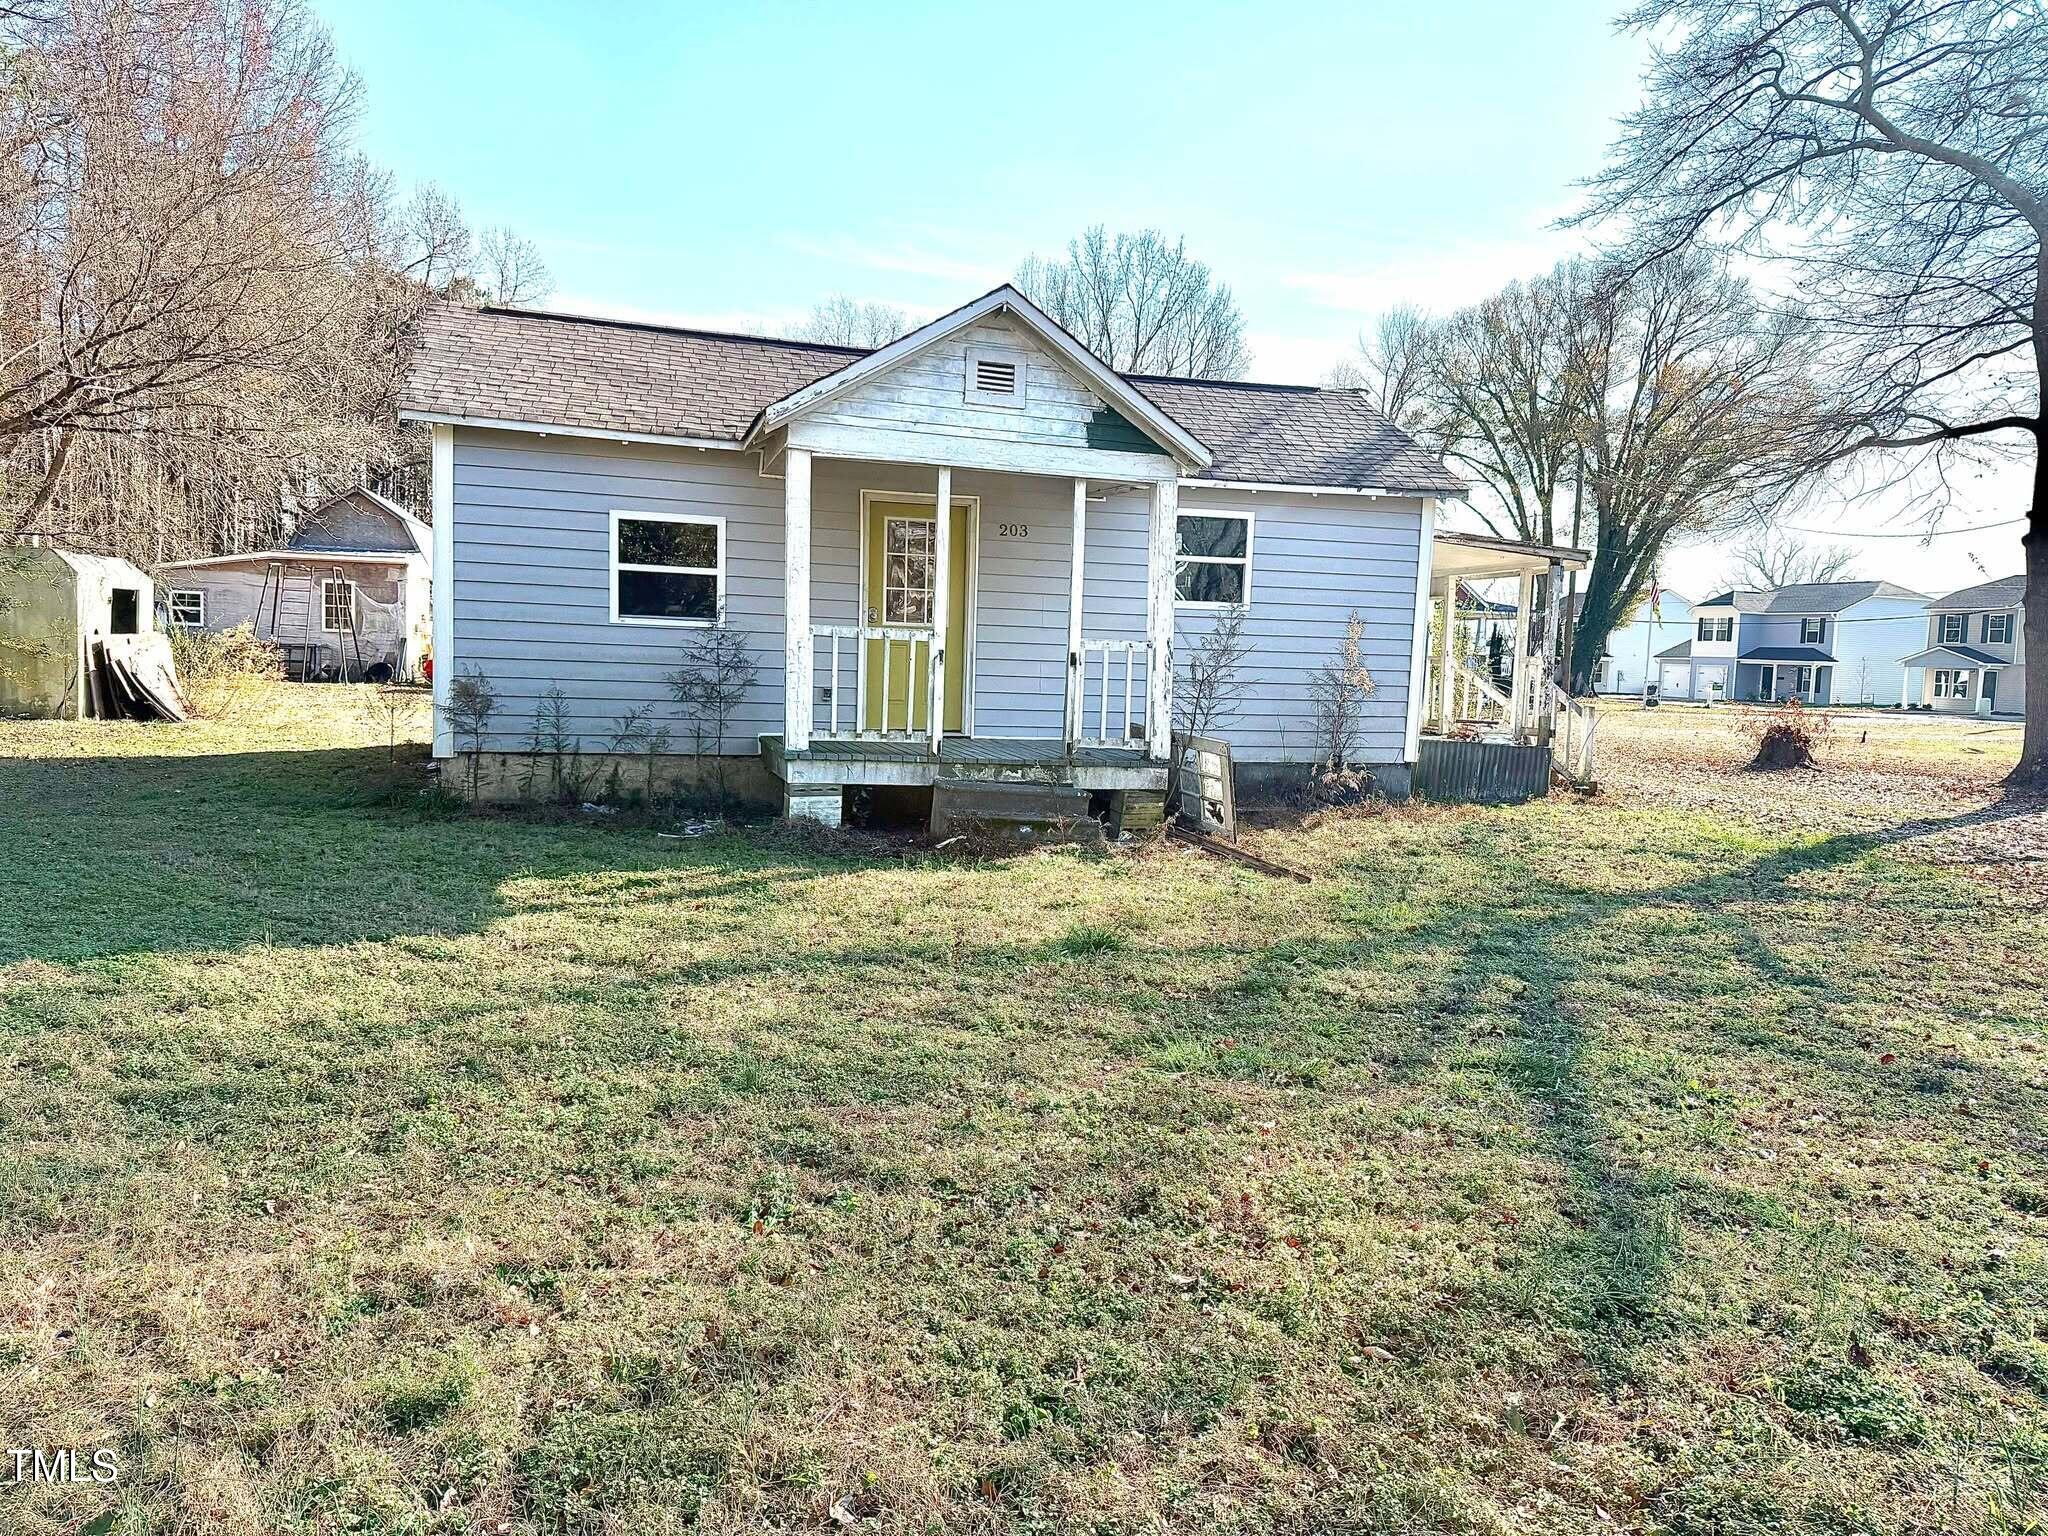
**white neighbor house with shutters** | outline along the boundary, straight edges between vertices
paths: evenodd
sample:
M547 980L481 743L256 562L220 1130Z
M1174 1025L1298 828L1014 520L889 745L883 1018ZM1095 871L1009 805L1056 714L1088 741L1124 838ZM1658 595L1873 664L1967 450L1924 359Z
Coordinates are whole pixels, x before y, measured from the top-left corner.
M1658 653L1660 696L1674 700L1762 702L1796 697L1808 704L1884 703L1898 694L1901 684L1900 654L1921 632L1926 596L1886 581L1862 580L1795 584L1768 590L1732 590L1694 605L1692 636Z
M1166 783L1177 657L1232 605L1243 604L1251 647L1244 701L1227 730L1242 788L1305 770L1319 755L1311 687L1358 615L1371 685L1352 754L1390 794L1406 793L1429 721L1453 709L1453 677L1428 672L1433 601L1457 581L1559 574L1580 555L1437 532L1439 506L1465 486L1352 391L1119 375L1006 285L874 352L521 310L438 308L425 319L401 414L432 426L436 755L517 751L541 700L560 690L580 750L601 752L627 710L674 711L664 680L697 631L721 622L747 639L760 671L723 753L755 759L786 813L837 822L849 789L1019 782L1100 798L1159 797ZM1546 734L1560 706L1523 623L1519 685L1496 733L1527 744ZM447 701L458 676L487 678L500 704L484 740L458 741Z
M2026 686L2024 639L2024 575L2011 575L1954 592L1927 604L1925 648L1903 658L1902 705L1923 706L1938 712L2024 717Z

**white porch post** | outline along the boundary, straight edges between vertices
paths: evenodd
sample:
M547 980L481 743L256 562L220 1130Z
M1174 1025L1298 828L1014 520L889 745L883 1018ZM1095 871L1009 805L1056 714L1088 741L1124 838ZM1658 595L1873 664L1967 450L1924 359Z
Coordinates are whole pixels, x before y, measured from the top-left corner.
M1174 615L1177 502L1177 479L1164 479L1153 483L1148 553L1148 663L1147 670L1146 753L1151 760L1164 761L1170 757L1172 728L1173 659L1171 649Z
M1518 577L1517 604L1513 650L1512 696L1509 722L1511 736L1519 742L1528 723L1528 707L1530 700L1530 637L1535 578L1534 570L1523 570Z
M945 647L949 629L951 541L951 494L952 472L949 466L938 468L933 554L935 561L931 618L932 639L928 654L928 737L931 756L939 755L943 737L947 672L952 663Z
M1544 631L1544 665L1535 672L1534 683L1539 692L1537 703L1538 740L1540 745L1551 746L1555 731L1558 654L1561 645L1564 613L1563 570L1561 563L1552 561L1546 574L1546 621Z
M1068 660L1065 701L1065 742L1070 751L1081 739L1081 727L1084 560L1086 528L1087 479L1077 477L1073 482L1068 639Z
M1457 620L1455 607L1456 577L1446 575L1440 584L1439 593L1441 628L1437 639L1438 663L1438 730L1447 733L1456 716L1455 691L1456 686L1454 637Z
M430 428L431 460L431 505L434 558L432 576L432 672L433 754L438 758L453 757L456 747L449 710L450 691L456 673L453 644L455 571L454 566L453 426L437 423Z
M1908 710L1912 699L1911 685L1913 668L1909 667L1902 667L1902 688L1900 706L1902 711Z
M810 615L811 577L811 518L812 462L810 450L791 448L785 452L785 707L784 746L786 752L799 752L809 748L812 728L812 633Z

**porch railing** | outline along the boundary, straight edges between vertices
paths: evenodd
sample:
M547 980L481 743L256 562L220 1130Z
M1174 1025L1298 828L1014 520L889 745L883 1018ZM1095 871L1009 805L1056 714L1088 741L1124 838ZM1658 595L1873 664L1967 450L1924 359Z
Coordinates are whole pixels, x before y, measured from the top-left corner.
M928 730L919 717L928 718L933 645L931 631L921 628L869 625L814 626L814 678L827 689L823 726L813 723L814 740L924 740ZM879 706L871 711L869 699L879 699ZM893 695L900 684L900 699Z
M1077 706L1077 742L1078 746L1138 748L1145 744L1143 705L1149 684L1150 646L1145 640L1083 639L1081 643Z

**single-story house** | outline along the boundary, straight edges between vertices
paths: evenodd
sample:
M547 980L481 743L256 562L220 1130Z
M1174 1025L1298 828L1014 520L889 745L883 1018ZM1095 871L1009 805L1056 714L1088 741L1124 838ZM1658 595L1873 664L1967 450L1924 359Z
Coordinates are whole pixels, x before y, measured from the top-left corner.
M1902 668L1898 656L1920 634L1926 597L1889 581L1860 580L1794 584L1770 590L1731 590L1694 605L1692 637L1659 652L1661 696L1677 699L1762 702L1796 697L1808 704L1866 704L1889 700L1900 689Z
M102 637L147 635L152 629L152 583L147 575L124 559L68 550L37 542L0 544L0 715L83 720L94 711L89 677L94 640Z
M1371 690L1358 709L1351 756L1393 794L1407 791L1425 725L1432 598L1451 599L1446 583L1561 570L1578 555L1447 534L1454 557L1438 562L1437 509L1466 486L1352 391L1118 374L1007 285L875 351L506 308L438 307L425 316L400 412L432 427L436 754L518 752L546 707L582 753L605 752L631 711L677 717L667 678L707 628L724 624L757 664L723 753L750 759L787 814L837 821L847 790L1020 780L1108 796L1159 797L1165 787L1178 658L1236 604L1246 609L1247 690L1227 735L1242 786L1304 774L1324 751L1315 716L1318 678L1339 659L1353 614ZM487 725L460 736L450 692L470 676L487 681L498 704ZM1536 685L1517 692L1517 733L1529 738L1554 706Z
M2025 712L2024 574L2001 578L1954 592L1927 604L1926 647L1902 659L1902 706L1924 705L1941 712L2023 716Z
M390 500L368 489L354 488L328 498L302 516L281 548L169 563L158 568L166 628L220 631L245 625L284 652L287 675L298 680L390 680L417 676L431 640L433 539L426 525Z

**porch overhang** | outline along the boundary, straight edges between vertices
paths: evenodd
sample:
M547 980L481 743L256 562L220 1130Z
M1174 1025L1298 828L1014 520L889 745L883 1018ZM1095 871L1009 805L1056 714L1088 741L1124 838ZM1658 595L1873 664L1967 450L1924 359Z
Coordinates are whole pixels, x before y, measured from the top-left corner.
M2016 664L1964 644L1931 648L1903 659L1900 663L1903 667L1975 670L2007 667Z
M1435 578L1453 577L1464 582L1542 574L1553 565L1572 571L1585 569L1590 559L1586 551L1564 546L1552 546L1470 533L1438 531L1434 536L1432 568Z

